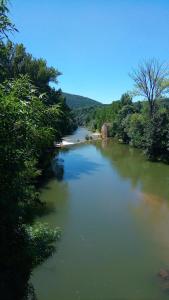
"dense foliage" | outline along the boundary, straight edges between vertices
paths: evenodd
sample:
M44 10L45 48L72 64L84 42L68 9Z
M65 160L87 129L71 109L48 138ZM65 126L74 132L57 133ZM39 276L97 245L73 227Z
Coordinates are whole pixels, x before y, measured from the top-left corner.
M0 142L0 262L0 292L3 300L15 299L16 300L27 299L33 290L29 284L29 280L32 270L50 256L55 249L55 242L60 236L60 229L52 230L46 225L35 222L35 217L43 205L40 201L36 186L39 177L46 167L46 159L49 149L53 148L54 141L60 141L63 135L73 130L75 126L71 112L67 105L73 107L77 122L81 125L87 124L94 130L100 130L103 123L107 123L110 136L115 137L120 141L144 150L148 158L154 160L161 160L169 163L169 109L168 100L160 99L161 93L167 90L167 82L165 76L165 70L158 64L153 61L134 74L134 79L138 90L147 96L147 101L133 103L132 98L128 93L124 94L119 101L115 101L110 105L103 105L91 99L67 94L62 94L61 90L56 90L50 86L51 82L56 83L60 72L53 67L49 67L44 59L37 59L27 52L23 44L13 44L9 39L11 32L16 31L8 16L7 0L0 0ZM141 83L140 71L145 73L150 83L145 88ZM149 95L149 90L153 88L153 94ZM157 75L162 74L158 79Z
M36 187L38 178L45 167L45 161L49 149L53 148L54 141L59 141L64 134L69 132L74 128L74 124L70 110L67 106L60 90L56 90L49 85L51 81L57 82L57 77L61 74L54 67L48 67L45 60L33 58L31 54L27 53L23 45L16 45L9 41L9 35L11 31L15 30L15 26L11 22L8 17L8 9L6 5L6 1L1 0L0 3L0 142L0 246L0 289L2 300L19 299L27 299L33 291L28 282L32 271L34 267L41 263L52 254L55 248L55 242L60 236L60 229L51 230L47 225L37 224L34 220L37 213L44 204L40 202Z
M161 160L165 162L169 163L169 104L168 99L160 99L155 101L155 107L153 107L153 114L150 116L149 101L136 102L132 102L131 96L127 94L122 95L121 100L112 102L113 103L109 105L105 105L96 109L89 114L88 119L88 126L93 130L98 130L100 131L103 124L106 123L108 127L109 136L117 138L121 142L132 145L132 146L143 149L148 158L152 160Z

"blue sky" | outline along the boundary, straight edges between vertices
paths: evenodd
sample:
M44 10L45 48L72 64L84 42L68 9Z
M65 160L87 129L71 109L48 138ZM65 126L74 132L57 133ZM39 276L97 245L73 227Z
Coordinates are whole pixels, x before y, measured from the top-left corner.
M63 91L90 97L108 104L113 100L119 99L122 93L132 89L133 84L128 74L134 68L144 59L154 57L163 61L169 61L169 0L62 0L11 0L11 18L19 29L19 33L15 34L14 41L24 43L28 52L30 52L36 57L42 57L46 59L49 65L53 66L61 71L63 75L59 77L59 86Z

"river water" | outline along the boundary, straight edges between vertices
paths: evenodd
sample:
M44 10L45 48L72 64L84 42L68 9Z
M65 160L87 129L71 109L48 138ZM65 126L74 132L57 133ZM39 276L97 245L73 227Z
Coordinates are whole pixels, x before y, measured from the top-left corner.
M156 275L161 268L169 269L169 166L159 163L148 162L140 151L125 145L118 144L111 140L106 141L96 141L92 143L75 145L60 152L59 159L62 169L61 176L52 178L44 187L41 193L41 198L48 203L49 213L40 220L49 223L51 227L60 226L63 231L62 239L57 243L57 252L42 265L35 270L32 280L39 300L148 300L161 300L169 299L169 281L164 281ZM78 129L78 140L81 131L85 133L85 129ZM53 164L54 171L58 162L54 159Z

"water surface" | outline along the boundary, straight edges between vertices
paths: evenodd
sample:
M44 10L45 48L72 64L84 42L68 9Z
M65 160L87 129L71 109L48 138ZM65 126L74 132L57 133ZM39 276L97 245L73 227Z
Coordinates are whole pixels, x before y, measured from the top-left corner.
M61 240L57 245L57 252L46 262L35 270L32 280L36 290L39 300L123 300L161 300L169 299L169 293L166 288L168 283L160 281L157 275L160 268L169 268L169 166L158 163L147 162L141 152L124 145L120 145L110 141L99 141L88 144L74 146L60 153L60 158L64 169L63 178L59 180L56 177L49 181L42 191L41 198L45 200L52 209L41 221L48 222L52 227L59 226L63 229L63 235Z
M74 133L73 135L69 135L64 137L64 141L65 140L68 142L76 143L79 142L83 142L85 141L87 136L90 137L88 136L92 136L92 132L89 130L83 127L79 127Z

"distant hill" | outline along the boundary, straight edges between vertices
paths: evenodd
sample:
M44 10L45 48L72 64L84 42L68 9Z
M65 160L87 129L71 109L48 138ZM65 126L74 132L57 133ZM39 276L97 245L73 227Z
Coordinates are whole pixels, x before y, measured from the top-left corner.
M65 95L67 105L72 109L75 110L75 109L91 107L101 106L103 104L97 101L86 97L85 97L77 95L70 94L68 93L63 93L64 97Z

